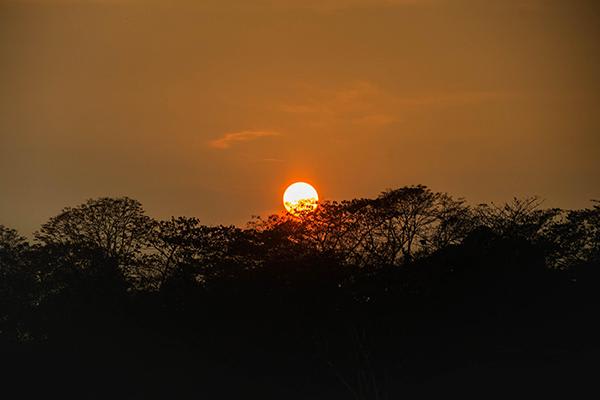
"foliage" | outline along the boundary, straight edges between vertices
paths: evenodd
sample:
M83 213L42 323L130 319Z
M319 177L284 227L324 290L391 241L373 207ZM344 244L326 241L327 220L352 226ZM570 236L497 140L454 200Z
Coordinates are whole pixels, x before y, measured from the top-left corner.
M320 202L315 212L286 213L253 219L246 228L202 225L197 218L182 217L156 221L146 216L140 203L128 198L101 198L64 210L41 227L32 245L15 231L0 225L0 343L31 342L105 352L116 359L137 348L137 357L171 357L171 347L179 343L195 357L185 370L194 371L198 363L207 362L207 371L232 368L232 362L245 366L242 375L255 370L258 376L269 376L286 364L291 376L311 375L314 382L329 376L323 387L346 394L326 398L398 398L403 391L386 377L390 372L407 375L421 368L428 371L441 360L439 354L452 347L457 352L444 361L450 365L463 356L470 363L483 353L495 360L498 345L534 349L549 335L566 346L595 341L594 313L600 302L596 285L600 283L600 205L581 210L542 209L539 198L514 199L506 204L470 206L464 201L419 185L385 191L375 198ZM495 337L507 328L527 326L533 336ZM478 347L486 329L495 333ZM202 387L207 390L212 380L207 378ZM315 398L314 392L296 398Z
M140 251L149 232L151 225L151 219L145 215L141 205L138 201L125 197L120 198L101 198L92 200L73 208L67 207L58 215L52 218L41 227L40 231L35 234L36 240L45 245L73 245L99 248L104 250L108 256L117 258L125 263L135 257Z

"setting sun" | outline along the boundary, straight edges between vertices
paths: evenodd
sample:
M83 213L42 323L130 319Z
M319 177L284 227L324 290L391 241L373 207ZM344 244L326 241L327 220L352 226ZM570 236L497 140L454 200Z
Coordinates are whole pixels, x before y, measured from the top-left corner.
M307 212L314 211L318 205L318 194L315 188L310 184L303 182L296 182L288 187L285 191L283 197L283 202L285 207L288 212L294 215L297 215L303 212Z

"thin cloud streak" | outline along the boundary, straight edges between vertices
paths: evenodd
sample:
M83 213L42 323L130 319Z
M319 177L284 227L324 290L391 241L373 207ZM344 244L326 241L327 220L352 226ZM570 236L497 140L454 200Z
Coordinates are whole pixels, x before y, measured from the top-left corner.
M348 123L358 126L376 128L387 126L403 120L403 115L410 111L418 109L440 108L476 104L515 97L516 93L497 91L473 91L435 92L415 94L396 94L368 81L357 81L343 87L331 90L325 90L314 88L308 91L307 98L304 102L290 103L279 105L278 109L286 114L306 115L313 124L325 124Z
M279 132L272 131L250 130L243 131L226 133L221 137L213 140L209 142L210 147L221 150L225 150L230 148L234 145L243 142L253 141L254 140L265 137L280 136Z
M388 8L392 7L413 6L433 4L439 3L440 0L300 0L271 0L270 4L274 6L284 7L301 8L312 10L319 12L334 12L359 8L380 8L384 7Z

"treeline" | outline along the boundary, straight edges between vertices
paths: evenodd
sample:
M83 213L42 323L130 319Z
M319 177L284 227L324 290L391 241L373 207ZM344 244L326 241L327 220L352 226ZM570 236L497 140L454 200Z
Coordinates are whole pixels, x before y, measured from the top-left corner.
M296 374L312 374L316 386L296 390L332 391L329 398L336 398L336 387L356 398L378 398L397 389L393 383L383 383L383 370L404 376L430 370L419 364L419 357L427 358L453 335L465 335L475 321L483 327L535 325L535 332L554 320L562 322L554 334L586 329L580 343L594 331L597 317L589 308L599 303L596 285L600 282L600 204L593 202L590 208L579 210L546 209L538 198L515 199L503 205L485 204L474 206L443 193L434 192L422 185L385 191L375 198L321 203L316 211L295 216L284 214L254 219L245 227L202 225L197 218L180 217L158 221L146 215L140 203L130 198L99 198L64 210L40 227L32 244L12 229L0 226L0 336L4 344L31 343L47 347L78 343L83 349L97 348L110 353L134 348L144 352L155 343L187 343L213 365L225 365L227 357L245 361L262 373L273 373L272 363L293 359L289 375L279 377L278 386ZM411 345L401 345L401 338L420 336L428 329L438 329L446 337L436 345L418 339ZM479 357L482 348L466 347L459 357ZM543 339L535 344L525 341L528 349L549 345ZM412 365L409 372L399 367L399 360ZM424 350L420 357L412 352L414 347ZM148 351L166 356L155 347Z

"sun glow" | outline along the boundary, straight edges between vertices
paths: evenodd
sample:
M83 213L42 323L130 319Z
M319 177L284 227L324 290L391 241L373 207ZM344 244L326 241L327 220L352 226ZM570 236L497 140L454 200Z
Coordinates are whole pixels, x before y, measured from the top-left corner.
M288 187L284 192L283 199L284 206L289 213L297 216L303 213L314 211L318 206L318 194L315 188L309 184L304 182L296 182Z

